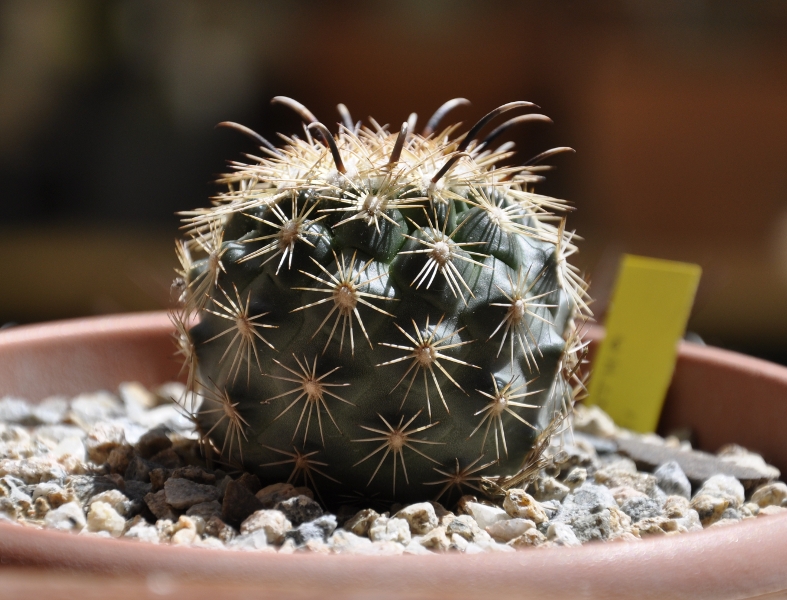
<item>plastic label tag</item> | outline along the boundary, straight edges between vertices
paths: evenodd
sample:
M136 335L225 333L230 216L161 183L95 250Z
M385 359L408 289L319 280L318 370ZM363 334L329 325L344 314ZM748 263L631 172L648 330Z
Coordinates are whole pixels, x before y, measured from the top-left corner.
M676 361L678 344L684 333L701 274L699 265L629 255L624 255L606 318L606 336L599 349L590 381L587 403L597 405L610 415L619 426L643 433L655 431Z

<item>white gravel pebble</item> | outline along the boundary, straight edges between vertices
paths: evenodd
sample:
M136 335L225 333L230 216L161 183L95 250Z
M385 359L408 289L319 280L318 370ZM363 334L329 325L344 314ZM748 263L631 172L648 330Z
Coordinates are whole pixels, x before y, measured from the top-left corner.
M47 527L54 529L66 531L81 531L86 525L86 521L84 513L81 507L77 502L69 502L54 510L48 512L45 518L45 523Z
M118 513L111 505L106 502L100 501L95 501L90 506L87 518L87 530L92 532L107 531L113 537L119 537L123 534L125 527L125 518Z
M507 542L521 535L526 531L535 527L536 525L532 520L521 518L512 518L512 519L500 521L494 523L486 528L487 533L489 533L494 540L500 542Z
M507 514L512 518L517 518L528 519L532 521L537 525L548 520L546 513L537 501L530 495L523 490L514 488L507 491L506 496L503 502L503 508Z
M438 524L438 520L433 506L427 502L423 502L410 505L403 508L394 515L397 518L405 519L408 522L411 533L417 535L425 534L435 528Z
M490 506L474 502L466 502L465 507L466 511L474 518L480 528L484 529L489 526L498 521L506 520L511 518L504 509L494 506Z
M264 531L268 543L275 544L280 544L284 541L285 533L292 528L292 524L281 511L272 509L263 509L255 512L242 523L240 528L241 534L249 534L259 530Z
M387 518L382 516L375 520L369 529L368 535L371 540L377 542L397 542L405 545L409 543L411 539L410 527L408 522L404 519L396 518Z

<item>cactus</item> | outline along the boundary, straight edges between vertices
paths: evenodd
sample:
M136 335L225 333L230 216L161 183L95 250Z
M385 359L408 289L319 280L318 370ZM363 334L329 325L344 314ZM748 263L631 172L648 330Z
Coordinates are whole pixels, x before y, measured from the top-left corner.
M586 282L566 259L577 250L565 225L566 202L534 193L533 186L542 179L540 161L569 147L544 152L521 166L499 166L512 155L510 142L493 149L493 140L508 127L523 121L549 121L544 115L527 114L508 120L479 141L477 136L490 120L511 110L535 106L526 102L511 102L489 113L464 135L455 136L458 125L438 131L439 122L463 99L446 102L417 135L415 114L394 134L371 119L371 128L353 122L345 106L339 105L342 122L335 136L301 104L282 96L273 100L294 109L304 120L303 136L282 137L281 148L237 123L222 123L254 138L262 156L231 163L231 172L218 180L227 189L213 199L212 207L184 213L186 237L178 243L180 306L174 313L179 348L189 372L189 383L204 399L192 417L206 447L224 462L257 473L264 482L286 481L309 486L331 505L357 497L415 501L483 491L482 482L520 475L535 443L569 412L581 382L577 373L583 350L578 319L589 314Z

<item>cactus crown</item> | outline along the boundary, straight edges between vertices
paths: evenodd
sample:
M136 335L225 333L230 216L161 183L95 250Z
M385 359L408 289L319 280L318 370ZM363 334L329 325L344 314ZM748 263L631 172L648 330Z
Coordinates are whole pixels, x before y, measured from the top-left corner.
M262 154L231 164L231 172L218 180L227 190L213 198L212 207L184 213L186 236L177 246L180 262L180 308L173 313L179 350L189 370L189 383L205 400L193 416L206 448L270 481L306 483L330 503L357 497L412 500L482 489L482 483L522 477L583 386L578 371L584 349L576 319L589 314L586 282L566 259L577 250L565 224L566 202L534 193L533 186L543 179L541 161L567 148L548 150L520 166L500 166L512 155L510 142L493 148L493 142L507 127L524 121L549 120L541 114L525 114L506 121L483 138L477 136L491 120L511 110L533 107L529 102L511 102L489 113L464 135L456 135L457 125L437 131L446 112L467 101L454 99L441 107L418 135L414 114L394 134L371 119L371 128L353 122L345 106L338 106L343 120L335 136L301 104L281 96L273 100L295 109L305 121L303 136L283 136L280 148L239 124L223 123L255 138Z

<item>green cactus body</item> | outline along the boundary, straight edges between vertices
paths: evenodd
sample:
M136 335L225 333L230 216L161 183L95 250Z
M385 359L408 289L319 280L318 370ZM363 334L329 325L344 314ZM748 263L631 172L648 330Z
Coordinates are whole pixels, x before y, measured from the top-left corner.
M176 314L181 349L192 372L190 380L205 400L193 418L205 440L226 461L257 473L264 482L288 481L309 486L331 504L358 497L413 501L479 491L480 477L509 476L519 472L539 433L571 408L582 347L575 320L587 311L586 285L566 259L575 249L559 215L566 203L533 193L539 166L500 167L510 145L493 150L468 135L452 139L453 127L439 133L414 134L412 120L397 133L357 127L348 118L334 137L296 102L281 100L299 109L309 124L302 138L287 138L280 149L259 138L264 156L251 164L233 163L233 172L219 181L229 187L209 208L186 215L189 235L179 246L185 284L181 308ZM514 102L489 115L526 105Z

